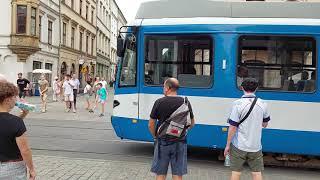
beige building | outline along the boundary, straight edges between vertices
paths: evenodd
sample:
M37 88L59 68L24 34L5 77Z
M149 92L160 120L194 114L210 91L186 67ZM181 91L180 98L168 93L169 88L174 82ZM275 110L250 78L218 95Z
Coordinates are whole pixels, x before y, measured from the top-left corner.
M108 0L97 0L97 59L96 72L96 76L103 78L108 82L110 81L110 69L111 65L110 56L110 39L111 25L111 21L110 16L111 18L110 1Z
M1 14L0 18L2 25L0 29L0 73L6 75L9 81L16 82L17 74L21 72L26 77L28 77L28 73L32 72L32 68L33 60L32 55L40 50L39 45L39 29L38 25L39 19L39 0L2 0L0 8Z
M60 75L62 76L66 74L77 74L81 83L83 85L85 81L90 80L95 76L96 66L96 0L66 0L61 2L60 10L61 12L60 37L60 48L59 71Z

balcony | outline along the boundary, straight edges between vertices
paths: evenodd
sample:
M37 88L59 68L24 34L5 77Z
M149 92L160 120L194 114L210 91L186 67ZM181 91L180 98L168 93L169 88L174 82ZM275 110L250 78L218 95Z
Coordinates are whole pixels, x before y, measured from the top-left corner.
M39 41L38 37L34 36L22 35L11 35L10 45L8 45L8 47L12 52L18 56L18 61L23 62L25 62L28 57L33 54L40 50L39 45Z

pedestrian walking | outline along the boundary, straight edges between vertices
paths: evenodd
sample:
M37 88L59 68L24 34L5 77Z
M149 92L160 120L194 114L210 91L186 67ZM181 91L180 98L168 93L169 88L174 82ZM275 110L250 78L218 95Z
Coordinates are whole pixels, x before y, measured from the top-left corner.
M230 156L230 167L232 172L231 176L231 180L240 180L241 172L243 168L244 163L247 162L252 173L253 180L262 180L262 172L264 168L262 149L261 140L262 132L262 128L266 128L270 119L270 117L267 108L267 104L261 99L256 97L255 93L258 87L258 81L253 78L247 78L242 82L241 87L244 93L241 99L234 102L230 116L228 122L230 124L228 132L227 144L224 153L225 157Z
M30 81L28 79L24 78L23 79L22 73L18 73L17 85L19 88L19 97L20 99L24 99L27 94L27 92L29 89Z
M53 88L53 101L55 102L59 101L57 100L60 99L61 87L61 82L59 81L59 77L56 76L54 79L52 86Z
M76 112L76 110L75 110L73 102L74 98L73 90L74 84L73 85L71 80L70 82L71 76L69 74L65 76L65 80L62 87L63 87L64 93L64 99L66 104L66 108L65 110L66 112L70 112L71 108L75 114Z
M70 80L73 85L73 90L74 102L73 100L74 106L75 111L77 108L76 101L77 103L77 94L79 94L80 88L80 81L77 79L76 74L73 74L72 77L72 79ZM71 109L71 106L70 107Z
M194 117L191 105L186 97L184 98L177 95L177 91L179 88L179 83L177 79L173 78L170 78L165 81L163 91L165 96L155 101L150 115L149 126L149 130L155 141L154 154L151 171L156 174L156 180L162 180L166 179L169 163L171 164L172 176L173 180L182 180L183 175L187 174L187 148L186 137L187 131L194 126Z
M45 79L45 75L41 75L39 82L39 89L42 106L42 108L41 112L44 113L47 111L47 95L49 84L47 80Z
M19 117L16 116L9 113L15 105L16 101L16 96L19 94L18 89L14 84L7 82L1 81L0 84L0 148L0 180L7 180L11 179L18 180L25 180L27 179L34 180L36 176L35 170L32 159L32 155L31 150L28 144L28 141L26 133L26 127L23 120ZM23 111L21 117L25 117L28 113L27 111ZM29 173L27 176L27 167L29 169Z
M99 117L103 117L105 112L105 106L107 98L107 91L105 87L104 87L102 83L98 83L97 86L97 94L95 104L93 108L90 112L94 112L94 110L99 103L101 106L101 112L99 116Z
M91 99L93 89L90 84L92 83L89 81L87 81L87 83L84 89L84 96L86 100L87 105L86 106L86 110L90 110L91 106L90 105L90 97Z

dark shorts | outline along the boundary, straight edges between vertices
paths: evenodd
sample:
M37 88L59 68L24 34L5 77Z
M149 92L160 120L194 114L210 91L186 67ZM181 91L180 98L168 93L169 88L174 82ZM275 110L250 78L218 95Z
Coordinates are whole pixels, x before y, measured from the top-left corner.
M186 174L187 174L187 144L184 142L182 142L168 143L162 140L160 140L155 143L154 154L154 156L152 164L151 171L152 172L158 175L167 175L168 167L170 162L171 167L172 175L182 176Z
M230 167L232 171L241 172L243 169L244 164L247 163L252 172L260 172L264 170L264 166L263 157L262 151L254 152L249 152L243 151L237 148L233 145L231 143L230 152L230 159L231 165Z
M25 90L21 90L23 91L19 90L19 98L25 98L27 93Z

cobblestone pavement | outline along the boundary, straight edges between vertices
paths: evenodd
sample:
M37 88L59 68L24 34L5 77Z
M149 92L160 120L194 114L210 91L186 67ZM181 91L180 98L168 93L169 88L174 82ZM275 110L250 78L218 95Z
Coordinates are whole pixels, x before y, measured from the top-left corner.
M154 175L149 171L150 167L150 163L134 162L123 161L105 160L70 158L50 156L34 156L38 177L37 179L42 180L109 180L145 180L154 179ZM209 166L196 163L189 165L189 172L185 179L188 180L227 180L230 172L222 164ZM291 169L281 171L276 168L266 168L264 175L264 180L319 180L320 176L319 172L315 172L311 171L307 173L304 171L297 170L295 171ZM245 180L250 179L250 173L246 170L243 174L242 179Z

